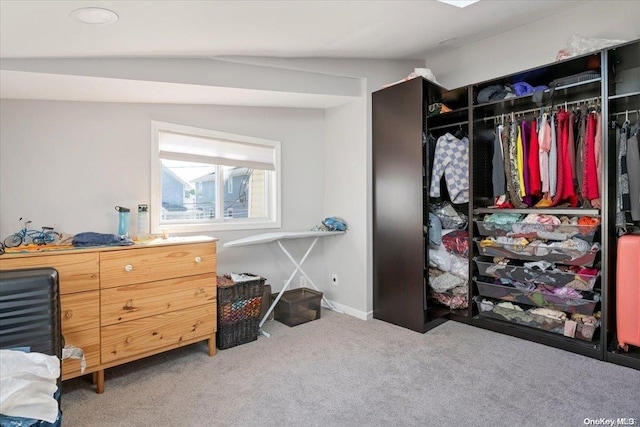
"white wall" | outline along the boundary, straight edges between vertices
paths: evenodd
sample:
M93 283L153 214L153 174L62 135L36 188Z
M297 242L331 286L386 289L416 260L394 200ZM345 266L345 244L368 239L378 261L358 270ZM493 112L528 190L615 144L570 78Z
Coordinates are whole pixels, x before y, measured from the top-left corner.
M0 236L6 236L19 228L18 217L33 219L33 226L54 225L60 231L73 234L85 231L112 233L117 232L117 213L114 209L115 204L132 207L150 200L150 120L159 120L274 140L282 141L282 230L309 229L320 222L324 213L324 114L323 110L176 105L96 103L2 100L0 107ZM264 275L277 291L293 266L274 245L262 245L223 249L221 243L253 233L245 232L220 232L209 234L220 239L218 254L219 272L249 272ZM319 242L319 248L312 253L305 265L305 270L313 277L320 277L324 271L323 242ZM297 243L288 245L296 257L304 248ZM133 232L136 223L135 215L131 216Z
M349 225L348 235L321 240L303 267L326 296L347 312L361 318L369 317L372 311L371 210L371 94L383 84L399 80L423 63L417 60L405 61L259 58L240 62L321 73L360 77L366 98L343 106L327 110L142 104L16 101L2 100L2 131L0 143L0 232L3 237L18 228L17 217L24 216L33 219L35 225L53 225L68 233L83 231L114 232L116 224L115 204L132 206L149 200L149 120L171 121L233 133L283 141L283 230L306 230L319 223L327 215L343 216ZM219 239L219 271L248 271L264 275L277 292L293 267L275 244L225 249L221 243L255 233L251 232L215 233ZM48 158L47 167L25 175L16 160L41 154ZM309 241L286 241L285 245L299 260ZM340 287L330 287L330 273L338 273ZM314 94L315 88L310 84L307 91Z
M243 57L225 58L232 61L356 77L362 78L363 90L367 98L327 110L325 120L325 149L324 154L325 172L325 216L341 216L347 221L349 229L346 235L325 240L325 271L319 286L330 300L350 314L363 319L371 318L373 309L372 294L372 176L371 93L380 89L382 85L403 79L416 68L424 65L420 60L377 60L304 58L300 59ZM330 279L332 272L339 275L339 287L332 287Z
M637 22L637 18L640 14L640 1L613 1L588 1L579 7L507 32L446 53L426 59L426 66L432 69L438 80L444 86L451 89L555 62L557 51L565 47L570 36L575 35L598 38L632 40L640 39L640 26Z

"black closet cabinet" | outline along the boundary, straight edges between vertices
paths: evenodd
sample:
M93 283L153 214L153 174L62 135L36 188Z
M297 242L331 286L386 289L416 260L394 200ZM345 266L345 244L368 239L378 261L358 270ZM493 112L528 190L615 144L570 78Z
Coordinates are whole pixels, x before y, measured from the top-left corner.
M428 222L429 185L427 178L430 167L423 139L427 133L427 110L429 105L445 101L454 107L467 103L467 89L457 92L449 91L423 78L415 78L372 93L373 167L373 317L422 333L445 321L449 313L447 308L432 306L428 301L427 264L428 238L423 231ZM468 119L468 109L464 108L460 113L447 113L448 120ZM450 99L451 93L455 99Z
M619 171L618 157L620 148L616 143L616 135L625 121L629 121L632 127L640 121L640 41L636 41L606 49L603 53L605 56L607 85L605 85L608 117L608 141L611 153L609 167L611 176L608 182L608 193L617 196ZM608 217L608 228L609 232L607 238L610 245L609 256L607 261L610 266L609 271L607 307L607 349L604 360L621 365L640 370L640 347L632 345L626 350L619 348L617 337L618 326L617 321L618 312L617 301L620 296L621 289L634 283L623 283L617 277L617 236L623 232L618 229L617 212L617 197L612 197L608 200L607 208L610 213ZM620 215L624 218L627 233L637 233L640 228L640 221L634 221L630 211L621 209ZM640 287L640 277L634 285Z

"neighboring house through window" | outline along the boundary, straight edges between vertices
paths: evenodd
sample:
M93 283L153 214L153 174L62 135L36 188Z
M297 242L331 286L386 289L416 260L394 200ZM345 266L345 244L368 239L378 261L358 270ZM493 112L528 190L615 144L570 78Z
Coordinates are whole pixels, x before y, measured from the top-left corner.
M156 235L166 228L171 232L193 232L280 227L280 142L163 122L152 121L152 137L151 182L152 186L151 215L151 231Z

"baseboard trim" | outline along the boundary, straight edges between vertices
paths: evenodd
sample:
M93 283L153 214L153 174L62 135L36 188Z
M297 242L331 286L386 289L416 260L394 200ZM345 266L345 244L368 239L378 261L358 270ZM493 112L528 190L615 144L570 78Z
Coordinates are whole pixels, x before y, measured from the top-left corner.
M334 301L330 300L328 301L337 309L344 312L344 313L362 320L371 320L373 317L371 311L369 313L354 309L351 307L340 304ZM324 304L323 304L323 308L331 309Z

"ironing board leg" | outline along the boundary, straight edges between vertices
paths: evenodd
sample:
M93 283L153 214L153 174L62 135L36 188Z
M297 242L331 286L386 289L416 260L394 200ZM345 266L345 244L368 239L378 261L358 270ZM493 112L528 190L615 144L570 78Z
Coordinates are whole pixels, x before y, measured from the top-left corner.
M296 267L294 274L298 271L306 278L308 282L316 291L321 292L311 279L301 267L302 264L306 258L306 256L309 252L308 250L307 253L300 263L299 265L288 251L283 246L279 240L278 243L280 247L290 260ZM344 313L343 311L339 310L323 296L322 299L328 307L332 310L337 312ZM314 246L318 238L316 237L310 249Z
M270 306L266 313L259 324L259 332L266 337L271 335L261 329L263 325L277 304L280 299L291 283L296 274L300 271L314 288L319 291L315 284L311 280L301 267L314 247L320 237L316 237L313 241L298 264L281 242L278 240L277 242L280 248L291 261L294 264L295 268L285 283L283 288ZM331 304L323 297L325 302L332 310L339 311Z

